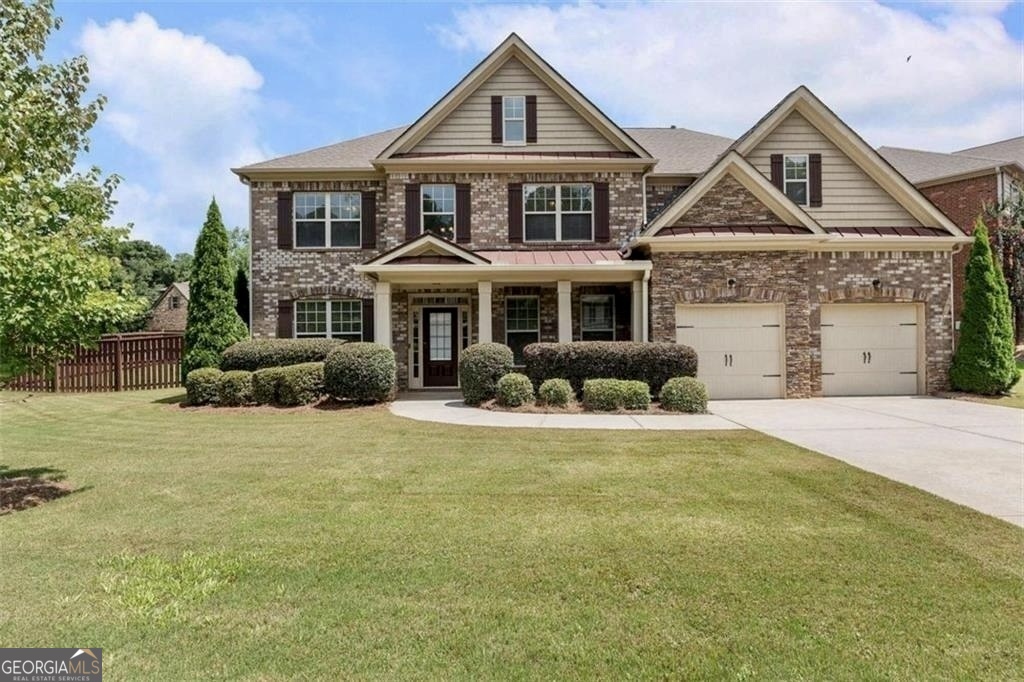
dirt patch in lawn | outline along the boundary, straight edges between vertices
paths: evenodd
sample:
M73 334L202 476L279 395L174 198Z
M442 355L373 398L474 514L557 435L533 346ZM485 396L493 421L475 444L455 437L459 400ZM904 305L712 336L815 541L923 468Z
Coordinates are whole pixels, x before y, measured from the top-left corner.
M0 516L38 506L47 502L67 495L73 492L73 487L60 479L38 476L14 476L10 477L0 477Z

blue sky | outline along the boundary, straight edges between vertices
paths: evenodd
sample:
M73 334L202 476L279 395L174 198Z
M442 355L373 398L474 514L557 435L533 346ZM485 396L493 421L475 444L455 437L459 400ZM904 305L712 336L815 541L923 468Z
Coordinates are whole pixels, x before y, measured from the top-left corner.
M86 160L124 177L116 220L133 223L135 234L175 251L190 250L211 194L216 194L229 224L247 224L247 194L227 168L400 125L415 119L513 29L621 125L676 125L735 137L797 84L807 84L872 143L949 150L1024 134L1024 5L1001 2L945 3L730 4L714 3L453 4L57 2L57 11L66 21L49 45L52 59L85 52L90 59L94 88L110 100L93 134L93 150Z

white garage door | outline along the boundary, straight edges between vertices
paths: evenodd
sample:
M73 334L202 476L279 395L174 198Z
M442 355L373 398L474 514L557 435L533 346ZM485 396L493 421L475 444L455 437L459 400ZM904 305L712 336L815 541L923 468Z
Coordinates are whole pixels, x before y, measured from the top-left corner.
M776 398L784 396L782 362L783 334L782 326L783 306L768 304L745 305L741 304L718 305L677 305L676 310L677 343L693 347L698 355L698 378L706 384L711 399Z
M918 312L915 304L832 304L821 307L822 385L823 395L910 395L918 393Z

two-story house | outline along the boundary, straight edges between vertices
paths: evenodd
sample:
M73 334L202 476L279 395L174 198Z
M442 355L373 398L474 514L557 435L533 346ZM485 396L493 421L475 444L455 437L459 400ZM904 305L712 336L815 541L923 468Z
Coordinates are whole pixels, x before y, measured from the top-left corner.
M403 388L456 387L460 351L473 342L506 342L519 358L524 346L535 341L605 340L672 341L694 346L712 397L791 397L875 393L923 393L944 388L951 354L950 255L970 240L806 88L797 88L738 140L676 128L621 128L515 35L510 36L412 125L236 169L251 190L252 330L254 337L332 337L373 340L395 349Z

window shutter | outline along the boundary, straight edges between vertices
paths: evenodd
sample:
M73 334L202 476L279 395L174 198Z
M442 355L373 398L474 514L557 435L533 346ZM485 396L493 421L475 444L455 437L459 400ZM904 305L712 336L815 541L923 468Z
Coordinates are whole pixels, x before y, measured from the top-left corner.
M526 143L537 143L537 99L536 95L527 95L525 98L526 137Z
M770 155L771 183L782 192L784 190L783 181L783 155L779 154L774 154Z
M406 223L406 240L414 239L419 236L422 230L421 226L420 187L418 183L405 184L405 205Z
M455 222L456 243L467 243L471 241L471 217L470 184L456 184Z
M594 240L597 242L607 242L611 241L610 230L609 188L608 183L593 183L594 191Z
M366 342L374 342L374 302L373 298L367 298L362 300L362 339Z
M377 237L376 234L376 195L374 191L362 192L361 209L361 247L364 249L375 249Z
M822 207L822 159L821 154L816 153L809 155L809 167L808 171L809 183L809 206L814 207Z
M278 192L277 197L277 221L278 249L289 249L293 248L293 227L292 192Z
M521 183L510 183L508 186L508 239L509 243L522 243L523 239L524 226L523 219L523 189Z
M491 135L492 143L501 144L503 141L503 125L502 96L495 95L491 97Z
M291 338L294 332L293 321L293 301L289 299L278 300L277 338Z

